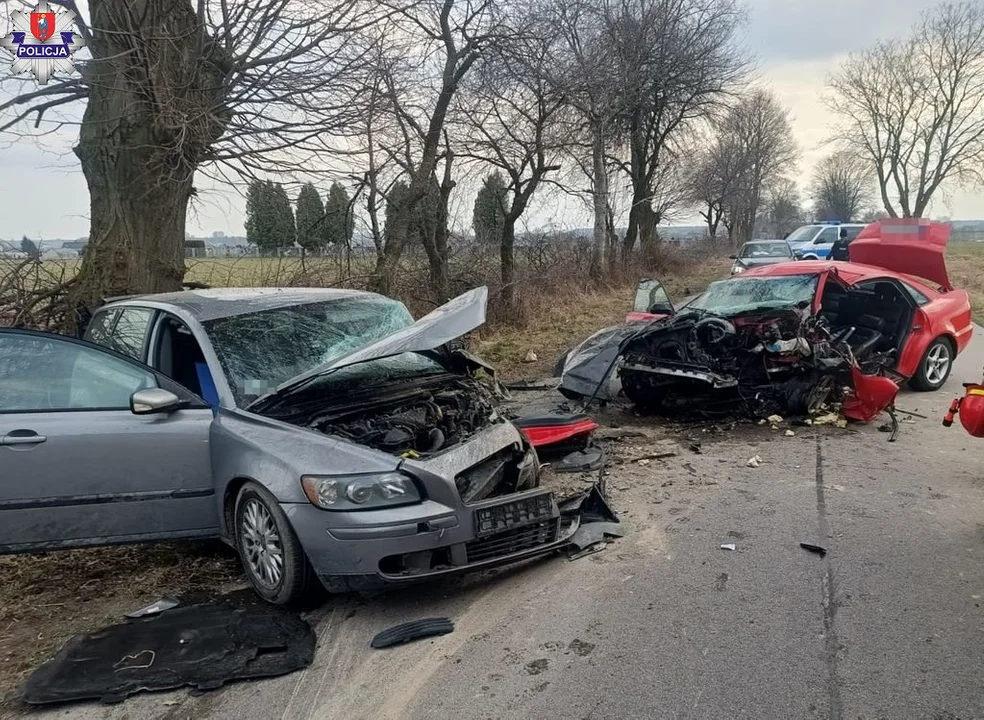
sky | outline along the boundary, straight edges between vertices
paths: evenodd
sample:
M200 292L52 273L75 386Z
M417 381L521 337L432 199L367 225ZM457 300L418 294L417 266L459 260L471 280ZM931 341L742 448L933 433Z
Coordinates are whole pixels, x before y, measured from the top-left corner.
M859 50L876 40L905 34L920 12L937 4L928 0L747 0L751 15L743 32L747 48L758 58L756 83L772 88L791 112L793 132L802 154L795 178L804 191L814 164L828 151L823 145L833 120L822 102L825 79L850 52ZM84 178L71 150L77 132L72 129L38 140L25 139L0 145L0 239L18 238L22 235L44 239L85 237L88 232L88 195ZM218 230L229 235L243 235L243 200L238 191L200 178L197 184L200 196L188 217L188 233L207 236ZM526 220L527 226L585 226L591 223L586 209L579 201L556 195L541 197ZM957 219L984 219L984 192L952 189L934 203L932 214ZM470 208L471 198L456 199L462 209ZM7 72L6 54L0 60L0 72ZM691 222L694 218L679 216L677 223Z

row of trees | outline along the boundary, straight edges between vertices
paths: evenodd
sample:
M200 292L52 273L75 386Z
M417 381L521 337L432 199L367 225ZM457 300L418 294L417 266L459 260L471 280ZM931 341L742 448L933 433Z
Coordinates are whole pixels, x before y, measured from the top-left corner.
M295 240L310 248L327 241L329 217L313 189L303 190L291 230L285 192L265 179L272 176L314 180L344 177L358 202L349 203L377 247L373 289L390 292L406 247L418 243L428 257L434 301L447 297L449 201L461 178L495 171L480 207L498 206L479 227L500 249L503 300L511 303L516 274L513 248L517 225L546 186L583 199L593 216L592 273L601 275L612 262L658 242L657 225L682 208L699 205L712 235L722 227L736 243L749 237L758 218L786 224L795 204L790 177L797 156L787 112L770 92L748 88L750 60L740 45L745 10L738 0L305 0L90 0L88 21L78 21L90 57L79 59L80 75L57 78L39 89L18 75L1 78L0 133L50 131L81 120L76 153L89 188L91 228L88 252L69 289L71 302L86 304L108 295L174 289L182 283L185 220L198 175L251 180L250 206L271 209L250 215L249 225L258 242L275 247ZM946 178L973 178L982 150L981 0L945 4L922 22L911 41L883 44L851 60L832 81L834 111L846 120L837 139L856 155L870 156L887 212L920 213ZM628 221L624 237L616 236L616 217ZM823 213L840 213L832 197ZM58 3L77 12L75 0Z
M338 182L332 183L324 204L314 184L310 183L302 185L296 199L296 211L292 208L287 192L282 184L267 180L250 182L247 189L245 227L248 242L267 252L298 245L304 252L321 252L328 247L349 247L353 236L355 222L348 191Z

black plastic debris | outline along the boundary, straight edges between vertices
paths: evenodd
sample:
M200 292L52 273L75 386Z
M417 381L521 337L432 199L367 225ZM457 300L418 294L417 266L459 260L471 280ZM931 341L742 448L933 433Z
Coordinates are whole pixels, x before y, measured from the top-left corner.
M569 453L553 466L556 471L562 473L593 471L601 469L605 463L605 452L603 447L593 444L584 449Z
M75 636L64 645L57 655L37 669L25 683L23 699L30 705L94 699L107 703L119 702L136 692L165 690L190 685L202 690L215 689L230 681L282 675L308 666L313 660L316 641L312 628L298 616L267 605L259 605L243 609L224 602L210 605L187 606L106 628L92 634Z
M180 604L178 600L168 597L164 597L126 615L126 618L135 619L152 615L156 615L176 607Z
M827 551L824 547L817 545L806 543L801 542L800 547L804 549L819 555L821 557L825 557Z
M580 551L592 546L601 542L607 537L612 537L619 538L624 536L624 532L621 527L620 523L614 522L590 522L592 523L582 524L579 528L569 540L570 544Z
M454 628L452 621L447 618L430 618L401 624L378 633L371 641L371 648L380 649L409 642L421 638L442 635L453 632Z

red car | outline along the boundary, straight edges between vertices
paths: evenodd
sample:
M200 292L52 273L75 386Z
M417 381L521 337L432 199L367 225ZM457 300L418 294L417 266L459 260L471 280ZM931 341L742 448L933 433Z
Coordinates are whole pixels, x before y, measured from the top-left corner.
M955 356L967 346L972 332L968 294L952 287L943 260L949 225L917 220L885 220L866 227L849 246L851 262L797 261L749 269L740 275L710 284L706 291L678 309L672 307L657 281L643 281L625 325L598 333L566 356L561 392L605 398L604 372L616 368L623 393L637 405L663 410L700 408L702 412L740 402L753 414L784 406L789 413L812 413L845 386L853 388L855 396L844 399L847 416L866 421L893 403L896 384L905 380L919 390L936 390L948 379Z

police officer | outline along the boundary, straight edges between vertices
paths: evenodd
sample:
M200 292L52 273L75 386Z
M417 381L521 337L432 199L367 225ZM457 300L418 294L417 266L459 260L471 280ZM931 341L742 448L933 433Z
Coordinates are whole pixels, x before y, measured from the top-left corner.
M841 228L838 240L835 241L831 249L830 258L835 261L849 261L849 257L848 246L849 242L848 237L848 232L846 228Z

